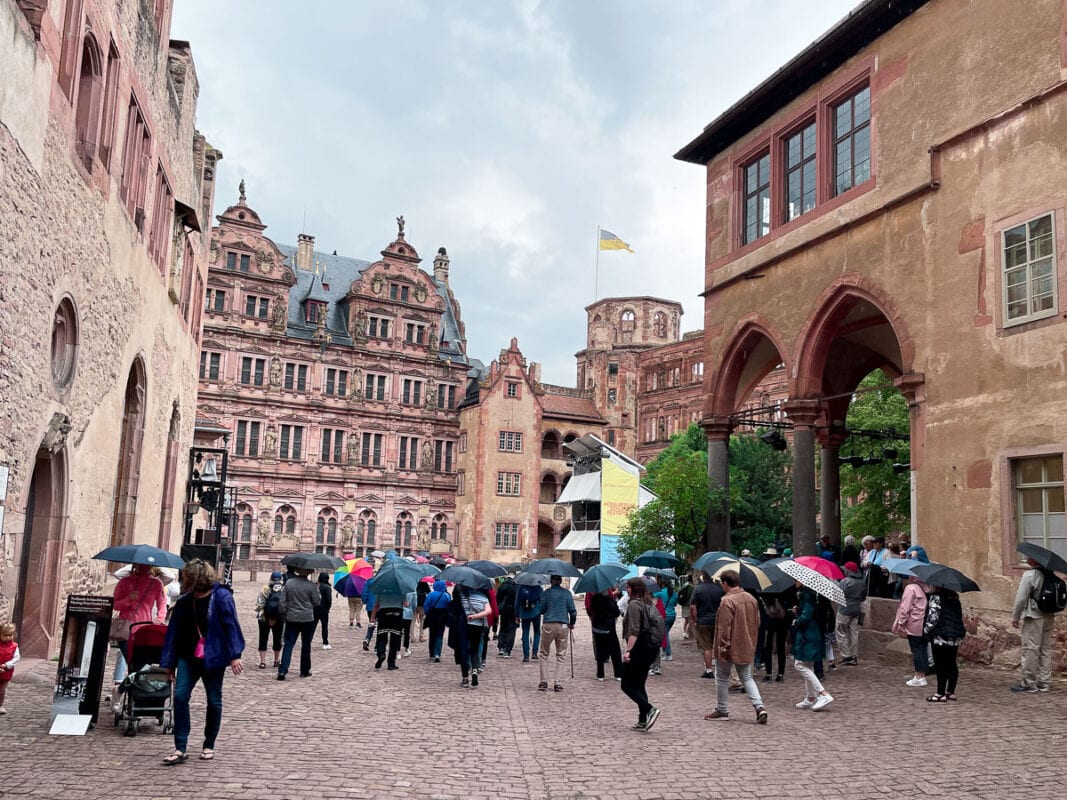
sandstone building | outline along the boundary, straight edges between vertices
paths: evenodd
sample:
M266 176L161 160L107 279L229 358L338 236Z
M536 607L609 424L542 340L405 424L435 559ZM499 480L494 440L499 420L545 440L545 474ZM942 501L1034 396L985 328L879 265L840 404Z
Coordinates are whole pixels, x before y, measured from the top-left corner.
M171 2L117 3L101 0L0 0L0 228L0 395L3 399L0 443L0 618L16 621L24 655L51 656L65 594L100 590L106 565L88 558L111 543L147 542L173 548L180 544L181 496L179 457L192 442L201 298L206 277L206 239L199 234L212 211L215 164L221 157L195 129L198 83L188 43L169 40Z
M264 234L266 226L247 202L243 189L239 201L220 215L212 232L210 269L204 305L204 331L199 366L198 424L214 430L229 430L228 485L235 490L228 531L238 564L252 559L273 561L288 552L312 550L334 554L394 549L403 554L430 548L433 542L456 542L456 490L459 436L458 407L466 389L469 365L460 310L449 286L449 258L443 247L435 255L432 275L420 268L421 258L406 238L402 216L396 237L373 263L314 250L314 237L301 233L295 247L276 244Z
M1019 569L1018 541L1033 541L1065 552L1063 460L1067 451L1067 386L1063 366L1067 296L1065 208L1067 204L1067 50L1063 45L1067 6L1062 0L1034 0L1008 22L997 0L871 1L858 9L708 125L677 157L707 169L707 216L704 426L709 437L711 480L727 480L725 442L754 382L782 363L788 383L787 414L793 425L795 550L811 553L815 535L815 445L822 447L828 466L848 434L843 425L852 390L876 367L886 371L909 400L914 536L936 560L954 565L978 579L983 592L965 597L984 620L1005 621L989 611L1010 609ZM996 646L979 621L974 643L988 659ZM824 509L834 507L836 482L823 473ZM724 541L725 518L715 516L709 547Z

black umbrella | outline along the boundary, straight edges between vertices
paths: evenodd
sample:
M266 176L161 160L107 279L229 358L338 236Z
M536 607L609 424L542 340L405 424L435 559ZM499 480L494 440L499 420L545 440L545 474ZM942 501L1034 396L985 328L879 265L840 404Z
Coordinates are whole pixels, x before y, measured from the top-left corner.
M958 570L949 566L933 563L928 564L919 564L912 568L912 573L926 584L943 588L958 592L980 591L979 587L975 581Z
M465 566L475 570L490 578L501 577L508 574L508 570L503 566L495 562L487 560L477 560L468 562Z
M676 572L672 569L666 568L656 568L648 568L643 574L654 578L659 577L664 577L673 581L678 579Z
M488 592L493 586L492 580L481 572L469 566L451 565L442 571L437 577L442 580L462 586L472 590Z
M513 574L513 575L523 571L523 566L521 562L514 562L503 565L509 574Z
M557 558L545 558L533 562L527 566L526 571L533 573L539 573L549 575L557 575L565 577L581 577L582 573L572 564Z
M514 584L522 586L544 586L550 582L550 575L543 573L521 572L514 577Z
M794 578L782 572L779 565L784 562L792 561L794 559L788 558L774 558L763 562L760 566L764 573L771 581L771 586L762 591L765 593L779 593L784 592L794 586Z
M132 544L108 547L92 557L93 559L134 564L142 564L161 567L182 568L186 564L180 556L147 544Z
M346 565L344 559L322 553L292 553L282 558L281 565L299 569L320 570L335 570Z
M1023 542L1016 547L1017 551L1036 562L1044 569L1067 574L1067 560L1051 550L1029 542Z
M684 561L673 554L665 551L653 550L648 550L637 556L634 560L634 564L640 566L663 568L679 568L684 566Z

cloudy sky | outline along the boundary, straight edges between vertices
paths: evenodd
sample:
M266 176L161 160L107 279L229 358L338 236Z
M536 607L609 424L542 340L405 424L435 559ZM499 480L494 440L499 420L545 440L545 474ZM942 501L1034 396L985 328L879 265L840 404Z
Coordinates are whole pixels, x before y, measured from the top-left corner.
M850 11L857 0L676 0L657 2L625 0L314 0L176 0L172 37L191 41L200 83L199 127L223 153L215 204L219 210L236 201L238 181L247 180L248 201L268 225L267 236L291 245L302 230L315 236L317 249L373 261L396 234L395 216L405 215L407 237L430 270L437 247L446 246L451 259L451 282L466 324L469 354L488 362L516 336L527 359L544 363L543 381L574 385L576 352L585 345L585 306L599 296L654 295L682 302L684 332L702 326L704 172L671 157L710 121ZM594 296L598 225L628 241L636 253L602 252Z

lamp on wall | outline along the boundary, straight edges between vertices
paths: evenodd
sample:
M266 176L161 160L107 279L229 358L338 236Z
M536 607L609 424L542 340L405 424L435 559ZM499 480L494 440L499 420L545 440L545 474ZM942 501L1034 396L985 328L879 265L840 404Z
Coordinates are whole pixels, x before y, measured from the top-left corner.
M783 451L787 449L788 443L779 429L775 428L759 434L759 439L776 451Z

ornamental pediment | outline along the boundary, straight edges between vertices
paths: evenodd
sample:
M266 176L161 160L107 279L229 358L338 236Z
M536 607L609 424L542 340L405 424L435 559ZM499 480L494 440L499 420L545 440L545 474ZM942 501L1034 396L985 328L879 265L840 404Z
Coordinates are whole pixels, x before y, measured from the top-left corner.
M247 345L242 348L242 352L251 353L259 355L271 355L270 351L258 345Z
M309 418L293 414L278 416L278 422L292 422L306 424L310 421L307 419Z
M423 312L416 312L405 315L405 321L420 322L430 324L434 322L435 318L429 316Z
M321 494L315 495L314 499L319 500L335 502L343 502L345 498L341 494L334 491L330 491Z
M430 502L430 506L435 508L444 507L455 507L456 504L455 501L448 498L437 498Z
M420 505L422 501L410 495L406 495L397 499L395 502L410 505Z
M202 343L202 349L213 349L224 350L228 349L228 345L213 339L205 339Z
M262 496L263 492L259 488L251 486L242 486L237 488L238 497L255 497Z
M246 407L248 408L233 411L232 413L234 417L248 417L253 418L266 419L267 415L260 409L256 407Z
M224 416L227 412L226 410L216 407L208 405L198 406L197 413L202 416L207 416L211 415L217 417Z
M368 493L355 498L358 503L380 503L384 500L379 496L372 493Z
M323 427L342 428L346 428L349 424L348 420L337 418L330 419L321 420L321 424Z
M273 497L295 497L302 498L304 494L298 490L291 488L283 488L277 489L273 492Z

